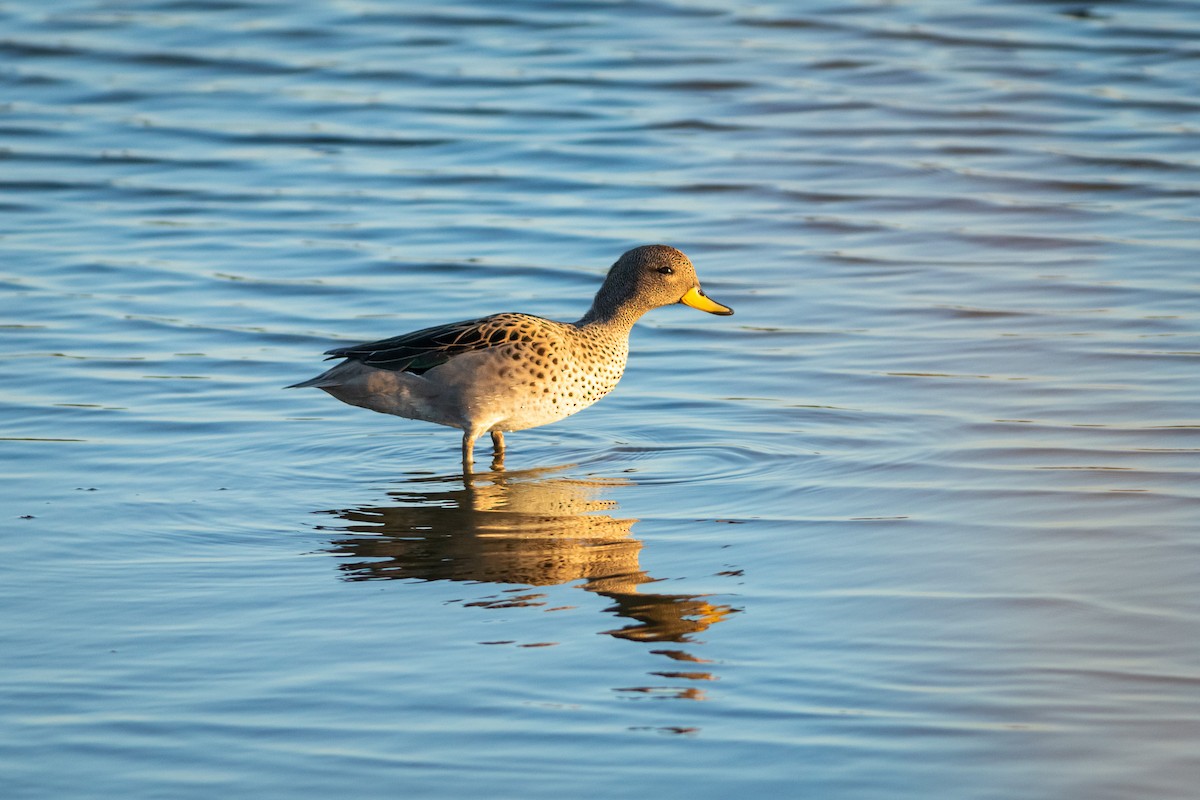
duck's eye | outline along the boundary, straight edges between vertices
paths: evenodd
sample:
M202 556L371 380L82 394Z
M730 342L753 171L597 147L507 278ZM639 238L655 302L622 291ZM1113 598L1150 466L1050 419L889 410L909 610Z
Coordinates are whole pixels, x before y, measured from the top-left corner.
M675 273L674 272L673 268L668 266L658 267L657 271L661 274L668 275Z

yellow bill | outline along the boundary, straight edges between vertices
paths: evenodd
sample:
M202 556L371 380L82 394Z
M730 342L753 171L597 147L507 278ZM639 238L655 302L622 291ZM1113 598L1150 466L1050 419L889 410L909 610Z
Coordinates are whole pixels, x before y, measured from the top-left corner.
M697 286L688 290L680 300L684 304L700 310L719 315L733 315L733 310L708 298L700 288Z

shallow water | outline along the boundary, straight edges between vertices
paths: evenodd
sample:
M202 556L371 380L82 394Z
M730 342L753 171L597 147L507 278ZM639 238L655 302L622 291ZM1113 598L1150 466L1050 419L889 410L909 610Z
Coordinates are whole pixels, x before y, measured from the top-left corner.
M1191 3L595 3L426 6L379 2L194 2L0 4L0 470L0 641L0 776L6 797L583 797L1062 798L1193 798L1200 773L1200 372L1200 124L1200 17ZM559 424L509 435L506 468L462 481L456 432L346 407L319 392L279 389L318 372L323 349L504 309L577 319L609 264L627 247L662 240L687 251L711 296L737 309L732 319L666 307L639 323L627 376L609 399Z

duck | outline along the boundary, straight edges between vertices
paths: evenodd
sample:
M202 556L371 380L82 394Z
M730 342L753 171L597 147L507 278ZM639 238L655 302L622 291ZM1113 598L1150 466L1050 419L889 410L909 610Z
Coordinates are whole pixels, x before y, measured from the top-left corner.
M716 315L732 315L734 310L708 297L702 289L693 264L681 250L658 243L629 249L612 265L586 313L576 322L555 321L528 314L509 312L435 326L381 340L337 347L326 351L327 360L343 360L318 376L285 388L315 387L345 403L383 413L461 429L463 473L472 471L476 440L490 432L494 461L502 464L505 451L504 433L528 429L558 421L591 406L614 389L625 371L632 327L649 310L678 303Z

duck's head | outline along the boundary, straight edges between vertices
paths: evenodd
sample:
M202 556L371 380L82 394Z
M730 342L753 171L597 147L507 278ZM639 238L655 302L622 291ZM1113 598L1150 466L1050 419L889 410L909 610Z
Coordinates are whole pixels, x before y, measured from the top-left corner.
M632 315L634 319L653 308L680 303L714 314L733 315L731 309L707 297L702 290L693 265L683 252L665 245L648 245L635 248L623 254L612 266L586 318L605 319Z

